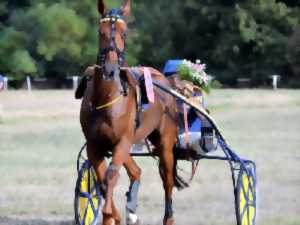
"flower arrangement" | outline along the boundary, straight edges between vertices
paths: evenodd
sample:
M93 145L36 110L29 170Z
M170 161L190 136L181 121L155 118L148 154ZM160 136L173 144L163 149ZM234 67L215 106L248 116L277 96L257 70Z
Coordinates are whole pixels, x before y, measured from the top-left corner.
M193 62L187 60L183 60L182 64L178 67L178 72L180 79L189 81L193 83L193 84L197 86L204 91L204 92L209 93L210 90L211 78L204 70L206 69L206 65L204 64L200 64L200 61L197 61L197 63L191 63Z

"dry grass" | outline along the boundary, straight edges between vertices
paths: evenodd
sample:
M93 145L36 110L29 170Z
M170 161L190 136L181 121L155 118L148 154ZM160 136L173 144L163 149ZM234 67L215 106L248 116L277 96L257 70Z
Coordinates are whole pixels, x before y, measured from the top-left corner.
M0 191L0 216L7 216L21 218L61 219L73 219L73 195L76 176L75 162L78 151L84 141L81 132L78 120L79 102L73 100L73 93L69 91L37 91L30 95L26 92L20 91L0 92ZM299 175L300 169L300 91L282 90L275 92L267 90L216 90L206 98L213 114L231 145L241 156L255 160L258 168L259 196L259 225L272 224L293 225L300 224L300 179ZM197 175L190 188L180 192L174 190L175 217L178 225L190 224L188 225L210 224L214 225L235 224L233 196L229 170L227 163L212 161L201 161ZM163 190L157 167L157 162L152 159L138 159L138 165L142 165L143 173L139 210L143 224L161 224L163 213ZM123 171L116 193L117 204L124 215L124 194L128 187L128 179ZM189 164L181 163L184 168L189 172Z

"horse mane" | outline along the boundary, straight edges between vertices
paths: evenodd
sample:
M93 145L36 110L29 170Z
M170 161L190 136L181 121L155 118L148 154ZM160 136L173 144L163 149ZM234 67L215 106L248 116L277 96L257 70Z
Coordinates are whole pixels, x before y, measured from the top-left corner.
M87 87L87 83L93 76L95 72L95 67L97 67L97 65L93 65L95 66L90 66L85 70L84 75L81 79L79 84L77 88L76 87L75 95L75 99L79 99L83 98L85 91Z

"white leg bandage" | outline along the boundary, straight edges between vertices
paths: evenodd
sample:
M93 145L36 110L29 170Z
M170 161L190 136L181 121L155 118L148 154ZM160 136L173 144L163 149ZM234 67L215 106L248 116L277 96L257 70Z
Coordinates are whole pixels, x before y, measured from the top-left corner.
M126 210L126 220L127 224L135 224L137 222L138 218L138 216L136 214L128 212L130 211L128 210Z

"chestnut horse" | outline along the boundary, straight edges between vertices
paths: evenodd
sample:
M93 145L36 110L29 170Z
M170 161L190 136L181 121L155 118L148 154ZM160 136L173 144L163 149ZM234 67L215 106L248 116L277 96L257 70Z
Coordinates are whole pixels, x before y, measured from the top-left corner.
M136 128L137 109L136 94L136 87L138 83L124 66L125 62L125 40L127 27L123 17L127 17L130 13L130 0L120 9L107 11L102 0L98 0L98 10L102 17L99 24L100 44L97 66L89 68L90 80L86 79L81 83L76 98L83 94L80 116L81 126L87 142L87 155L96 172L98 179L102 185L105 201L102 211L103 215L102 225L120 224L121 219L113 200L113 191L119 177L119 171L123 164L129 176L131 183L127 197L127 224L138 224L136 213L137 197L141 171L130 155L130 150L133 144L139 142L147 137L155 147L155 152L159 157L159 170L165 190L165 212L163 225L173 225L172 195L176 172L174 160L173 149L177 137L176 114L176 104L174 98L158 89L154 88L155 102L149 104L149 108L142 113L139 127ZM160 81L164 85L169 86L167 79L157 70L150 68L153 79ZM106 168L105 157L109 150L112 154L112 160L110 165ZM180 185L179 181L174 184Z

